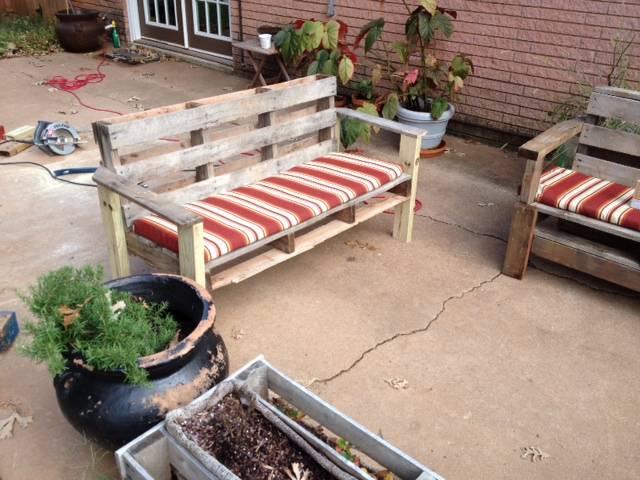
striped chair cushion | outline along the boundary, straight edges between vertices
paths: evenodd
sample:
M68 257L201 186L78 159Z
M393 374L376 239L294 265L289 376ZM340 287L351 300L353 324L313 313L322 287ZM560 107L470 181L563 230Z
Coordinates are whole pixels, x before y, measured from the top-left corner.
M186 204L185 207L203 218L205 261L209 261L291 227L376 189L400 176L403 170L400 165L348 153L333 153L294 167L287 171L252 184ZM178 253L178 238L176 225L155 215L149 215L134 222L132 231L158 245Z
M536 201L556 208L573 212L609 223L640 231L640 210L635 209L630 206L634 190L626 186L587 175L582 173L559 167L555 167L543 173L537 194Z

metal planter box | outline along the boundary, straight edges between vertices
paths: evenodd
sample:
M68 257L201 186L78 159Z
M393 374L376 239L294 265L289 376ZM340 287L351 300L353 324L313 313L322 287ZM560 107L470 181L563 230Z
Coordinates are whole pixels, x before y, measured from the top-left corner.
M260 397L268 401L268 391L276 394L317 422L336 436L345 439L364 455L403 480L444 480L440 476L332 407L313 393L290 379L260 356L229 377L228 381L243 382ZM173 473L179 480L212 480L238 478L234 476L217 476L206 468L193 454L179 444L166 430L166 421L158 425L118 450L116 457L121 476L126 480L171 480ZM328 458L350 474L362 479L372 478L360 471L353 465L300 425L281 414L282 419L301 436L318 450L323 451ZM193 401L191 405L205 402L221 388L221 383Z

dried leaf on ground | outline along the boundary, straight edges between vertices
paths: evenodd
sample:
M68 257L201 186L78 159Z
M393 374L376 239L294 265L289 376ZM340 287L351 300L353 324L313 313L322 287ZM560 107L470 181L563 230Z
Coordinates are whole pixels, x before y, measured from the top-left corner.
M551 456L544 452L538 447L532 446L528 446L526 447L521 447L520 450L522 459L529 459L531 462L542 461L546 458L548 458Z
M481 207L490 207L495 206L495 203L491 202L486 203L484 202L478 202L477 205Z
M235 340L240 340L246 333L241 329L233 328L232 331L232 338Z
M11 438L13 435L13 430L16 422L23 428L26 428L28 424L33 421L32 416L24 416L19 413L17 405L12 402L7 402L7 404L13 412L9 416L3 419L0 419L0 440Z
M365 249L372 251L378 250L376 249L378 248L373 245L363 241L357 240L349 240L344 242L345 245L356 248Z
M403 390L408 388L409 386L408 382L406 379L396 378L392 378L390 379L385 379L385 381L388 385L397 390Z

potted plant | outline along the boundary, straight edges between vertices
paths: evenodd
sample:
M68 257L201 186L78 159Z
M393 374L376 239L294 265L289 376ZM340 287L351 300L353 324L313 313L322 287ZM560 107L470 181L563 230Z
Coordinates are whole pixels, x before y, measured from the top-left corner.
M437 0L422 0L416 8L412 8L406 0L401 0L408 14L405 24L405 40L392 43L391 47L399 56L402 66L399 70L387 62L390 80L396 87L396 94L387 96L387 102L393 102L387 109L387 115L397 109L397 116L400 122L421 127L429 132L422 140L422 149L432 149L439 145L445 133L448 122L454 115L455 109L451 102L455 94L461 90L465 80L473 71L473 64L469 58L461 54L455 55L447 68L434 54L433 44L438 33L442 33L447 39L453 35L452 18L456 18L456 12L437 6ZM382 36L385 20L381 18L365 24L358 38L365 38L365 50L370 50ZM384 51L388 53L387 45L383 43ZM414 65L415 56L419 62Z
M101 48L104 41L105 31L105 27L99 20L97 11L85 11L75 8L70 0L65 0L66 8L57 12L56 15L58 21L55 28L59 40L64 49L69 52L82 53L95 51Z
M225 377L228 372L228 358L224 342L213 329L215 309L208 293L194 283L179 276L151 274L132 276L103 283L102 267L77 269L64 267L41 276L22 299L39 321L27 322L24 329L33 339L21 347L22 352L36 361L46 363L52 376L58 402L64 415L76 429L109 448L117 447L132 439L163 419L167 412L189 402Z
M330 452L330 456L314 447L292 428L291 422L276 410L275 406L263 399L241 382L228 381L222 383L210 398L174 412L167 418L166 427L170 435L181 445L195 456L216 478L237 479L263 478L300 480L305 479L324 479L357 480L338 465L338 452Z

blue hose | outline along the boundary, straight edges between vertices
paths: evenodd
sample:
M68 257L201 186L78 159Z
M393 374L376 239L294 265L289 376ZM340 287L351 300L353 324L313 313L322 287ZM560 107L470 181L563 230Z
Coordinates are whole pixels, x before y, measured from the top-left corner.
M59 169L53 171L55 177L58 177L72 174L93 173L97 170L97 167L71 167L73 168Z

